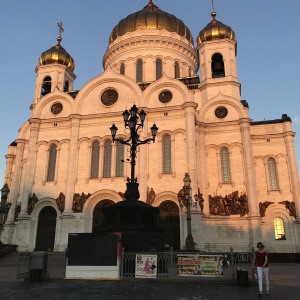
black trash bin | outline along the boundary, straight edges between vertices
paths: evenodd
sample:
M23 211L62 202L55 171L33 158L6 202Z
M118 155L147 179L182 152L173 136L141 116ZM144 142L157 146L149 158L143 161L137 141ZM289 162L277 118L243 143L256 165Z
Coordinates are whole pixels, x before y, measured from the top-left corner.
M31 253L30 272L30 282L39 282L44 279L46 278L47 272L47 266L48 252L38 251L40 252L33 252Z
M249 286L249 280L248 271L244 270L237 270L237 284L240 286Z

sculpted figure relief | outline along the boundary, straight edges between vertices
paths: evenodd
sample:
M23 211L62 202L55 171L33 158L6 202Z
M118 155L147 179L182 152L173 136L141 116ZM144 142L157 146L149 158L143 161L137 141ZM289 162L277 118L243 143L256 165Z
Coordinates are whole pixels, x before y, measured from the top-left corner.
M58 209L62 212L63 212L65 207L65 196L62 192L58 195L60 196L56 199L56 205L57 203Z
M152 187L149 192L149 187L147 191L147 196L146 203L150 205L152 205L154 202L156 195Z
M84 208L85 203L90 196L91 195L90 193L86 195L87 194L83 193L80 195L79 193L75 193L73 199L73 203L72 208L73 212L78 213L83 211L83 206Z
M28 196L27 212L30 216L32 212L33 211L35 206L38 201L38 199L35 194L34 192L31 198L29 194L29 198Z
M260 216L263 217L265 217L267 207L275 202L270 202L266 201L264 202L260 202L259 205Z
M295 217L293 218L297 218L295 203L292 201L288 201L287 200L279 202L279 204L284 204L286 208L289 212L289 215Z
M247 195L243 192L239 197L239 193L240 192L236 191L224 197L220 196L222 195L213 196L209 195L209 208L210 214L215 215L224 215L222 216L238 215L242 216L246 215L249 211Z

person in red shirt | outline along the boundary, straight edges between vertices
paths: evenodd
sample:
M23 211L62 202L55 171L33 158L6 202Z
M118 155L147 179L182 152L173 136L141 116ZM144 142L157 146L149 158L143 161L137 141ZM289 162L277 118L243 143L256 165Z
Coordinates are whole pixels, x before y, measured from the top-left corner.
M269 295L269 280L268 276L269 272L268 261L268 253L264 250L264 246L260 241L257 245L258 251L255 251L253 259L252 267L256 266L256 270L258 279L259 289L259 296L262 297L262 289L263 291L262 280L263 276L264 276L266 287L266 294Z

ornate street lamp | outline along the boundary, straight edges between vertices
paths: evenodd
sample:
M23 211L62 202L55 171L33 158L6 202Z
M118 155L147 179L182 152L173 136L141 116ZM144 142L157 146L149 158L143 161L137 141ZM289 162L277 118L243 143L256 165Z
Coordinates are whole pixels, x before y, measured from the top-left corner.
M186 246L186 250L195 250L195 243L192 235L191 218L191 212L190 208L193 204L191 201L191 187L190 185L191 181L190 177L188 173L187 174L186 172L183 180L184 184L183 189L184 194L184 198L183 200L181 195L178 196L179 203L184 203L182 204L186 207L187 219L187 229ZM197 204L197 198L196 200L196 206Z
M122 114L124 122L124 126L130 130L130 134L129 139L115 138L118 128L113 124L110 128L113 142L117 141L122 144L129 145L130 149L131 176L127 178L127 189L125 193L125 200L138 200L140 196L138 189L137 177L135 179L135 173L136 157L137 147L143 144L146 144L151 141L155 142L156 133L157 135L158 128L154 122L153 126L151 128L152 138L148 138L144 140L140 140L140 132L143 129L146 116L146 112L142 109L139 113L138 107L134 104L129 111L125 110Z

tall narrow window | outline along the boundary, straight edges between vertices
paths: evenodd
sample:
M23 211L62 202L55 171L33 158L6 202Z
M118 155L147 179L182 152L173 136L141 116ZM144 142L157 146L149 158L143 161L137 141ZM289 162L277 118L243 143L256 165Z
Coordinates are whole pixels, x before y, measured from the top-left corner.
M190 78L193 74L192 68L190 66L189 68L189 76Z
M162 140L162 148L163 154L162 152L163 162L163 173L165 174L169 174L172 172L171 157L171 139L170 135L164 135L163 139Z
M180 78L180 70L179 63L177 62L175 62L174 69L174 74L175 78Z
M111 167L112 149L112 145L110 140L107 140L104 145L104 155L103 172L103 176L104 178L108 178L111 177Z
M143 62L140 58L138 61L137 59L136 68L136 81L138 82L142 82L143 80Z
M225 146L224 148L222 148L220 153L221 159L221 165L222 179L222 183L229 183L231 182L230 175L230 169L229 154L228 150Z
M277 217L277 218L274 219L274 223L275 239L278 240L285 240L286 238L285 233L284 222L282 218Z
M49 150L49 157L48 166L47 181L54 181L55 175L56 160L57 154L57 147L56 145L52 145Z
M90 178L98 178L99 174L99 167L100 149L100 145L99 141L94 141L92 145L91 163L91 169Z
M69 81L66 80L65 83L64 88L64 92L68 92L69 90Z
M225 75L225 71L223 59L222 55L218 53L217 53L212 56L211 70L212 68L212 78L217 78L226 76Z
M121 75L125 75L125 65L123 62L120 67L120 73Z
M276 163L274 159L273 158L269 158L268 161L269 180L270 182L270 190L278 190L278 183L277 176Z
M124 144L117 142L116 145L116 177L122 177L124 174Z
M157 59L156 62L156 80L160 79L162 76L162 61L161 59Z
M41 93L41 97L46 95L51 92L51 78L50 76L46 76L43 81Z

